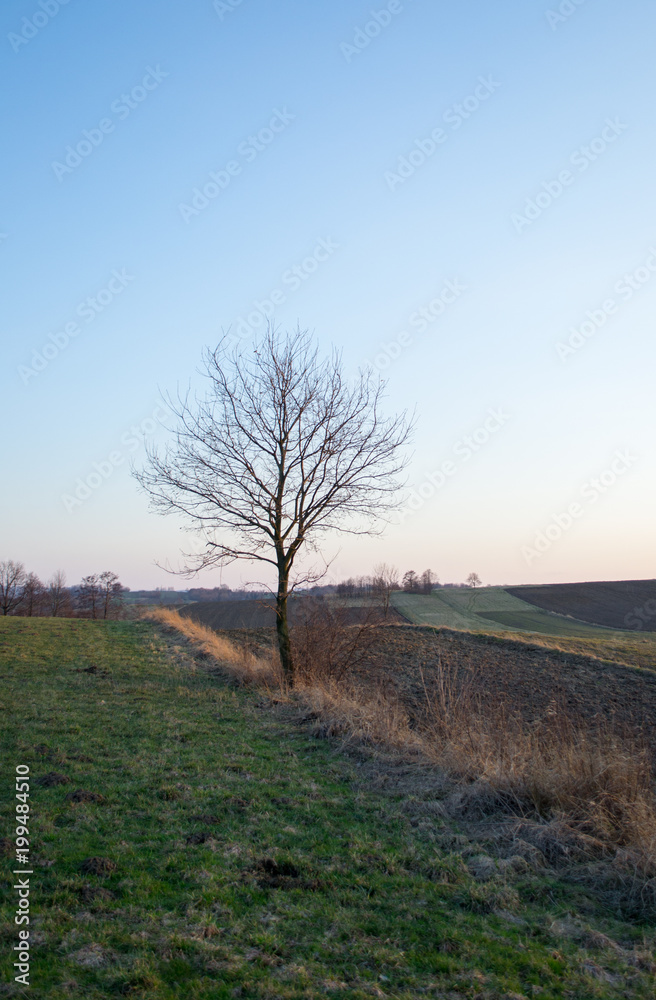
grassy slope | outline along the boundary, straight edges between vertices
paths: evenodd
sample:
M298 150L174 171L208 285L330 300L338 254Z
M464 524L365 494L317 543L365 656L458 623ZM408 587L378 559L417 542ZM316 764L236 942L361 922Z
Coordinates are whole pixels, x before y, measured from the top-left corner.
M488 587L479 589L459 588L441 588L428 597L396 593L394 597L394 605L417 624L433 624L449 627L491 632L509 630L535 632L555 636L568 636L598 638L614 634L609 630L575 621L530 605L499 587Z
M645 997L652 995L654 978L621 964L612 949L592 952L548 927L579 905L594 926L627 943L643 933L600 913L590 901L548 877L525 874L481 883L469 875L462 857L439 846L439 821L430 818L413 830L401 802L359 783L356 760L337 754L331 742L314 740L258 705L260 696L236 689L194 662L151 624L7 619L0 621L0 674L3 729L3 788L11 794L15 764L28 763L34 779L53 770L69 777L68 786L32 789L34 952L32 996L54 1000L75 997L223 998L378 997L454 996ZM276 889L253 867L265 856L295 866L299 874ZM11 981L10 953L16 937L9 891L3 912L1 961L4 983ZM80 864L92 855L112 859L118 869L106 878L80 873ZM80 787L103 793L103 804L72 804L65 794ZM11 835L11 798L2 795L2 836ZM515 909L520 919L495 915L494 909ZM2 868L6 887L12 882L9 859ZM193 834L211 835L204 843L188 843Z

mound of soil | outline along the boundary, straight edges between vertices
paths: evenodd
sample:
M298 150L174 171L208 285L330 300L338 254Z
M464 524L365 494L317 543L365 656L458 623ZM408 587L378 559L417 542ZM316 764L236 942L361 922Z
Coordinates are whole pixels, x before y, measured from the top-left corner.
M34 784L40 787L49 788L70 783L70 778L63 774L52 771L37 779Z
M207 833L203 832L197 832L193 833L186 838L186 844L189 845L195 846L204 844L208 839L209 841L211 835Z
M287 890L298 888L310 891L317 891L322 887L318 879L307 879L303 878L298 868L292 864L284 862L280 863L270 858L263 858L258 860L250 870L260 888L278 889Z
M104 798L101 794L83 789L78 789L73 792L68 794L66 797L67 800L76 803L104 803Z
M80 866L80 870L86 874L91 874L101 876L111 874L117 870L117 864L108 858L98 856L94 856L85 860Z
M103 902L108 902L116 898L115 893L110 890L101 887L85 884L77 890L82 902L86 903Z

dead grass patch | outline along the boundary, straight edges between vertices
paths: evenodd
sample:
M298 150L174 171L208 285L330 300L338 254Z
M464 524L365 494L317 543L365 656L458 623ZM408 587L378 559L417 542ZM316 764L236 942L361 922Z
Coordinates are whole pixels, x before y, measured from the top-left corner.
M163 608L149 610L145 617L156 622L186 637L203 654L204 658L210 658L219 664L237 683L250 686L260 686L269 689L279 689L282 684L281 671L273 654L257 656L246 648L233 643L216 634L213 630L186 617L182 617L177 611Z

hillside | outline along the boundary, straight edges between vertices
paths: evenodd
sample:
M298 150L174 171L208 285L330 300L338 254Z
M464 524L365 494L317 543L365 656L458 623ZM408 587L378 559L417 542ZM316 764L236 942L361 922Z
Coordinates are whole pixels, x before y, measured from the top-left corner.
M506 588L509 595L549 612L572 617L588 623L618 629L656 632L656 580L599 582Z
M533 605L521 598L525 588L515 588L512 592L500 587L464 588L453 588L441 587L428 596L416 595L397 592L393 595L393 606L412 623L485 632L529 632L558 637L606 638L613 634L607 630L590 625Z
M342 741L314 738L293 703L276 709L261 693L236 687L214 662L199 658L185 640L153 624L5 618L0 621L0 666L5 722L1 739L3 759L30 767L32 824L30 831L34 891L32 992L50 1000L102 1000L113 995L162 1000L370 999L538 997L551 1000L580 997L640 999L653 996L653 929L618 917L583 884L566 883L549 867L518 855L495 862L439 814L439 781L415 765L399 768L363 749L344 753ZM6 995L12 995L13 875L5 864L1 965ZM11 833L14 803L8 794L2 800L3 831ZM0 845L8 857L14 850L7 835Z

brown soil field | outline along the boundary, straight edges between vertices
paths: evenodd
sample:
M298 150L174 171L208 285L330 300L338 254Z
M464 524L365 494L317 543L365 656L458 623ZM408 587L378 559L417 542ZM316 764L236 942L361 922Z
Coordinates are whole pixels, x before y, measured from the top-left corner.
M440 670L459 687L472 683L481 708L503 705L509 717L515 715L530 723L538 722L557 712L587 726L603 725L620 735L637 737L649 745L656 761L656 671L602 660L522 641L421 626L391 625L380 629L364 664L348 678L363 687L379 686L399 697L417 725L425 715L426 696L434 693ZM273 643L274 633L270 627L225 631L226 638L245 644L255 652Z
M238 601L200 602L180 609L180 614L184 617L188 617L217 631L239 629L251 629L275 627L275 609L273 601L255 600ZM344 624L357 624L362 621L371 613L371 608L364 606L348 606L341 609ZM289 599L288 611L290 624L297 620L304 598ZM390 608L386 620L391 624L406 621L398 612ZM383 621L383 613L374 611L374 616Z
M512 587L504 588L511 595L542 609L571 617L587 623L622 629L656 632L656 580L601 582Z
M608 722L619 733L638 734L649 742L656 756L656 672L548 649L525 642L444 630L437 631L420 627L382 629L371 667L373 675L394 686L404 702L418 715L422 715L426 702L426 690L430 696L435 687L439 668L448 677L456 678L458 687L471 682L484 711L486 705L504 705L509 714L517 714L528 722L537 722L555 711L589 723Z

